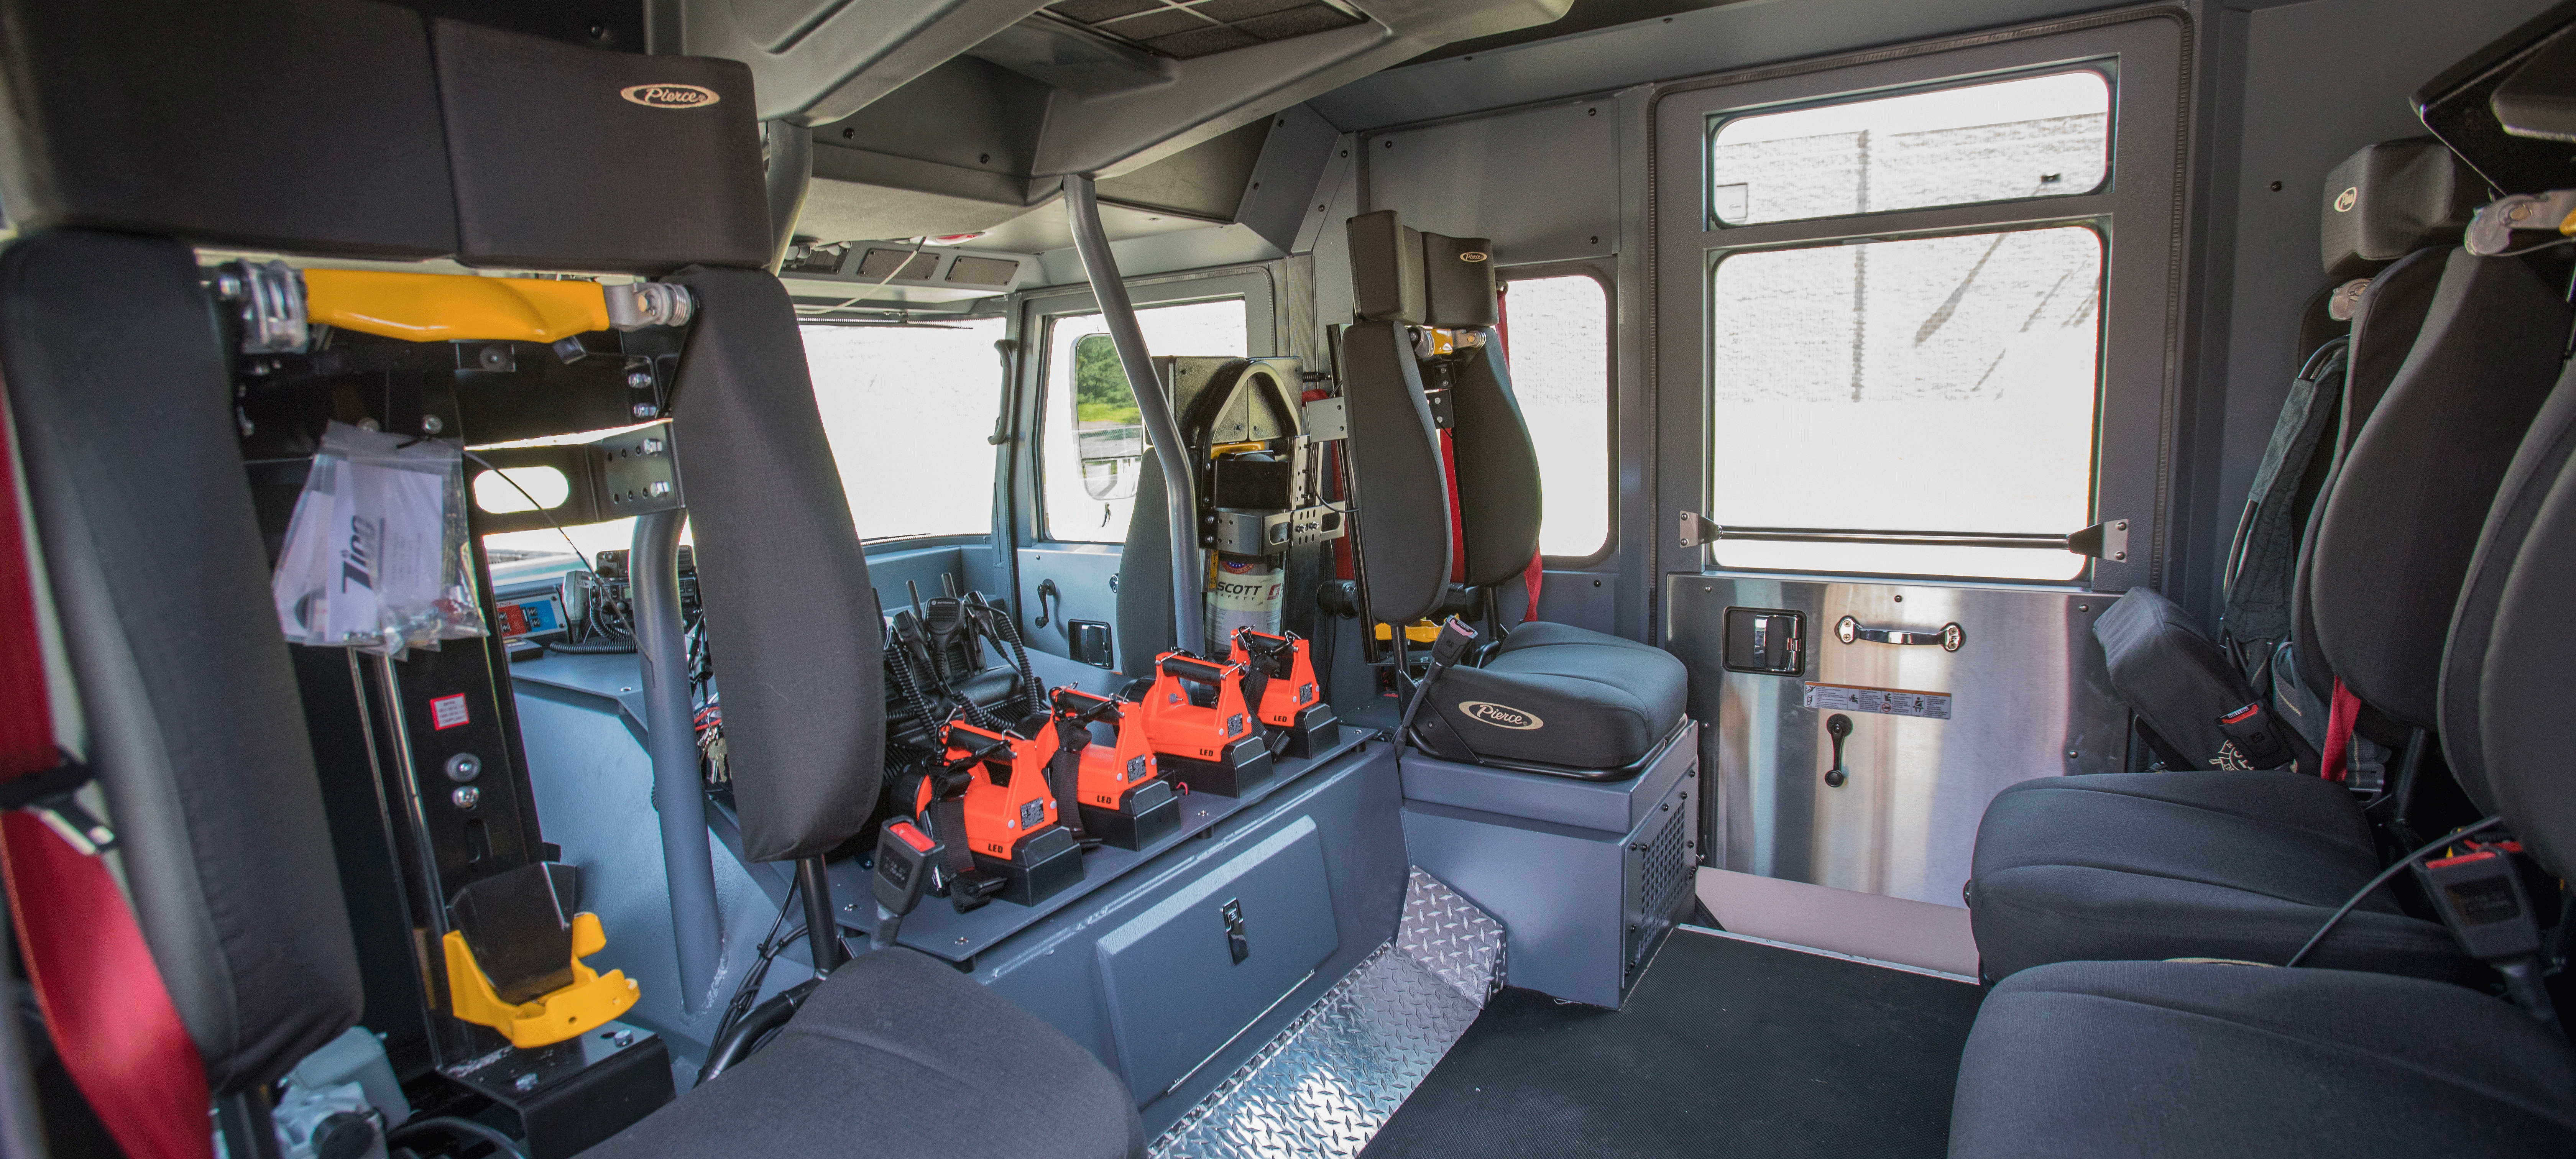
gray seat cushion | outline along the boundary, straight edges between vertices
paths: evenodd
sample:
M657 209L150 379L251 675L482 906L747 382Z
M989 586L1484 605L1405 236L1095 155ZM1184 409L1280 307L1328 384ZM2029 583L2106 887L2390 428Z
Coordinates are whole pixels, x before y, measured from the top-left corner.
M889 1156L969 1155L993 1159L1127 1159L1145 1154L1141 1125L1122 1083L1072 1040L947 965L911 950L891 949L863 954L832 974L774 1040L746 1060L584 1154L591 1159L700 1159L711 1156Z
M1992 981L2041 964L2063 961L2215 957L2278 964L2286 961L2340 905L2383 867L2361 812L2343 786L2288 771L2178 770L2049 778L2016 784L1995 797L1978 828L1968 900L1984 973ZM2439 924L2407 917L2383 888L2364 901L2312 954L2308 964L2468 982L2484 976Z
M2423 1155L2562 1156L2576 1152L2576 1050L2509 1004L2468 989L2372 973L2176 962L2063 963L2025 971L1997 986L1985 1002L1964 1051L1952 1113L1951 1159L2287 1156Z
M1678 723L1686 707L1687 671L1678 658L1654 646L1566 625L1540 622L1517 626L1481 667L1451 669L1432 687L1432 709L1478 757L1591 769L1618 768L1642 758Z

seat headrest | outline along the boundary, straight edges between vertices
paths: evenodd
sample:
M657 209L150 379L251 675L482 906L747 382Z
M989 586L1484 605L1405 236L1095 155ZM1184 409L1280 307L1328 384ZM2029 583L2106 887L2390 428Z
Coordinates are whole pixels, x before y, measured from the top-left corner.
M426 31L416 13L368 0L286 0L220 4L191 0L0 0L0 197L0 205L22 232L74 226L169 236L200 243L386 258L436 257L453 251L457 231Z
M438 18L429 24L455 194L459 261L478 266L661 274L691 265L766 269L772 249L751 72L743 63L715 58L644 55L593 49Z
M2365 277L2386 263L2423 248L2456 243L2487 194L2486 183L2437 140L2427 137L2378 143L2361 149L2336 166L2324 181L2321 214L2322 259L2326 274L2339 278Z
M1360 319L1449 328L1495 326L1500 316L1490 239L1453 237L1419 232L1402 224L1396 211L1383 210L1351 218L1348 233L1355 312Z

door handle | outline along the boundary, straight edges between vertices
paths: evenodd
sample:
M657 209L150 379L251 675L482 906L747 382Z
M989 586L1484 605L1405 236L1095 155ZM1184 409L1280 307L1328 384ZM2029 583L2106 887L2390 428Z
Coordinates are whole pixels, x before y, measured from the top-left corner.
M1846 645L1862 640L1895 645L1938 645L1946 651L1957 652L1964 643L1964 629L1954 621L1935 631L1928 632L1905 629L1864 627L1854 616L1846 615L1839 620L1835 629L1836 637Z
M1827 721L1827 730L1831 739L1833 758L1833 764L1823 776L1825 784L1832 788L1840 788L1847 782L1849 774L1844 761L1844 743L1853 731L1853 724L1847 715L1837 713L1830 716Z
M1053 579L1042 579L1036 590L1038 609L1031 625L1036 628L1046 628L1050 622L1049 599L1061 600L1061 592Z

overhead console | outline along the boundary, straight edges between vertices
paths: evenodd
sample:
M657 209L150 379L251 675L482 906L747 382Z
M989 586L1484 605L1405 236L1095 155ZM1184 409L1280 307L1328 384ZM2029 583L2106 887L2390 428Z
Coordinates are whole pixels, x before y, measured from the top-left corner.
M1062 0L1047 6L1020 0L899 0L861 5L841 0L675 0L673 19L652 24L651 52L729 57L752 66L761 118L811 129L812 177L797 233L819 243L993 230L1056 198L1060 175L1077 173L1104 177L1104 198L1118 200L1109 182L1267 121L1319 94L1452 42L1548 23L1565 14L1571 0L1458 0L1437 4L1310 0L1237 20L1177 5ZM1248 219L1236 215L1189 223L1222 224Z

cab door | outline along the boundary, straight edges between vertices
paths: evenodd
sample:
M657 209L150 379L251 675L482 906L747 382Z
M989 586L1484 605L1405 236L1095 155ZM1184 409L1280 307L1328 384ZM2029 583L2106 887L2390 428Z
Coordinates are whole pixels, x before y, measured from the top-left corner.
M1977 820L1996 791L2027 778L2122 770L2132 763L2126 714L2110 696L2091 622L2128 586L2158 583L2170 557L2165 516L2177 330L2184 25L2168 12L1921 45L1894 55L1668 85L1653 100L1658 544L1664 638L1693 668L1693 714L1704 723L1703 899L1730 929L1969 972L1974 964L1961 897ZM2116 542L2096 557L2048 546L1994 547L1981 536L2060 537L2100 523Z
M1031 292L1018 304L1015 478L1013 488L1016 582L1024 632L1032 648L1112 669L1126 651L1117 614L1121 559L1145 466L1142 421L1091 291L1084 285ZM1270 356L1277 352L1274 284L1267 268L1239 268L1135 280L1129 288L1148 348L1154 356Z

